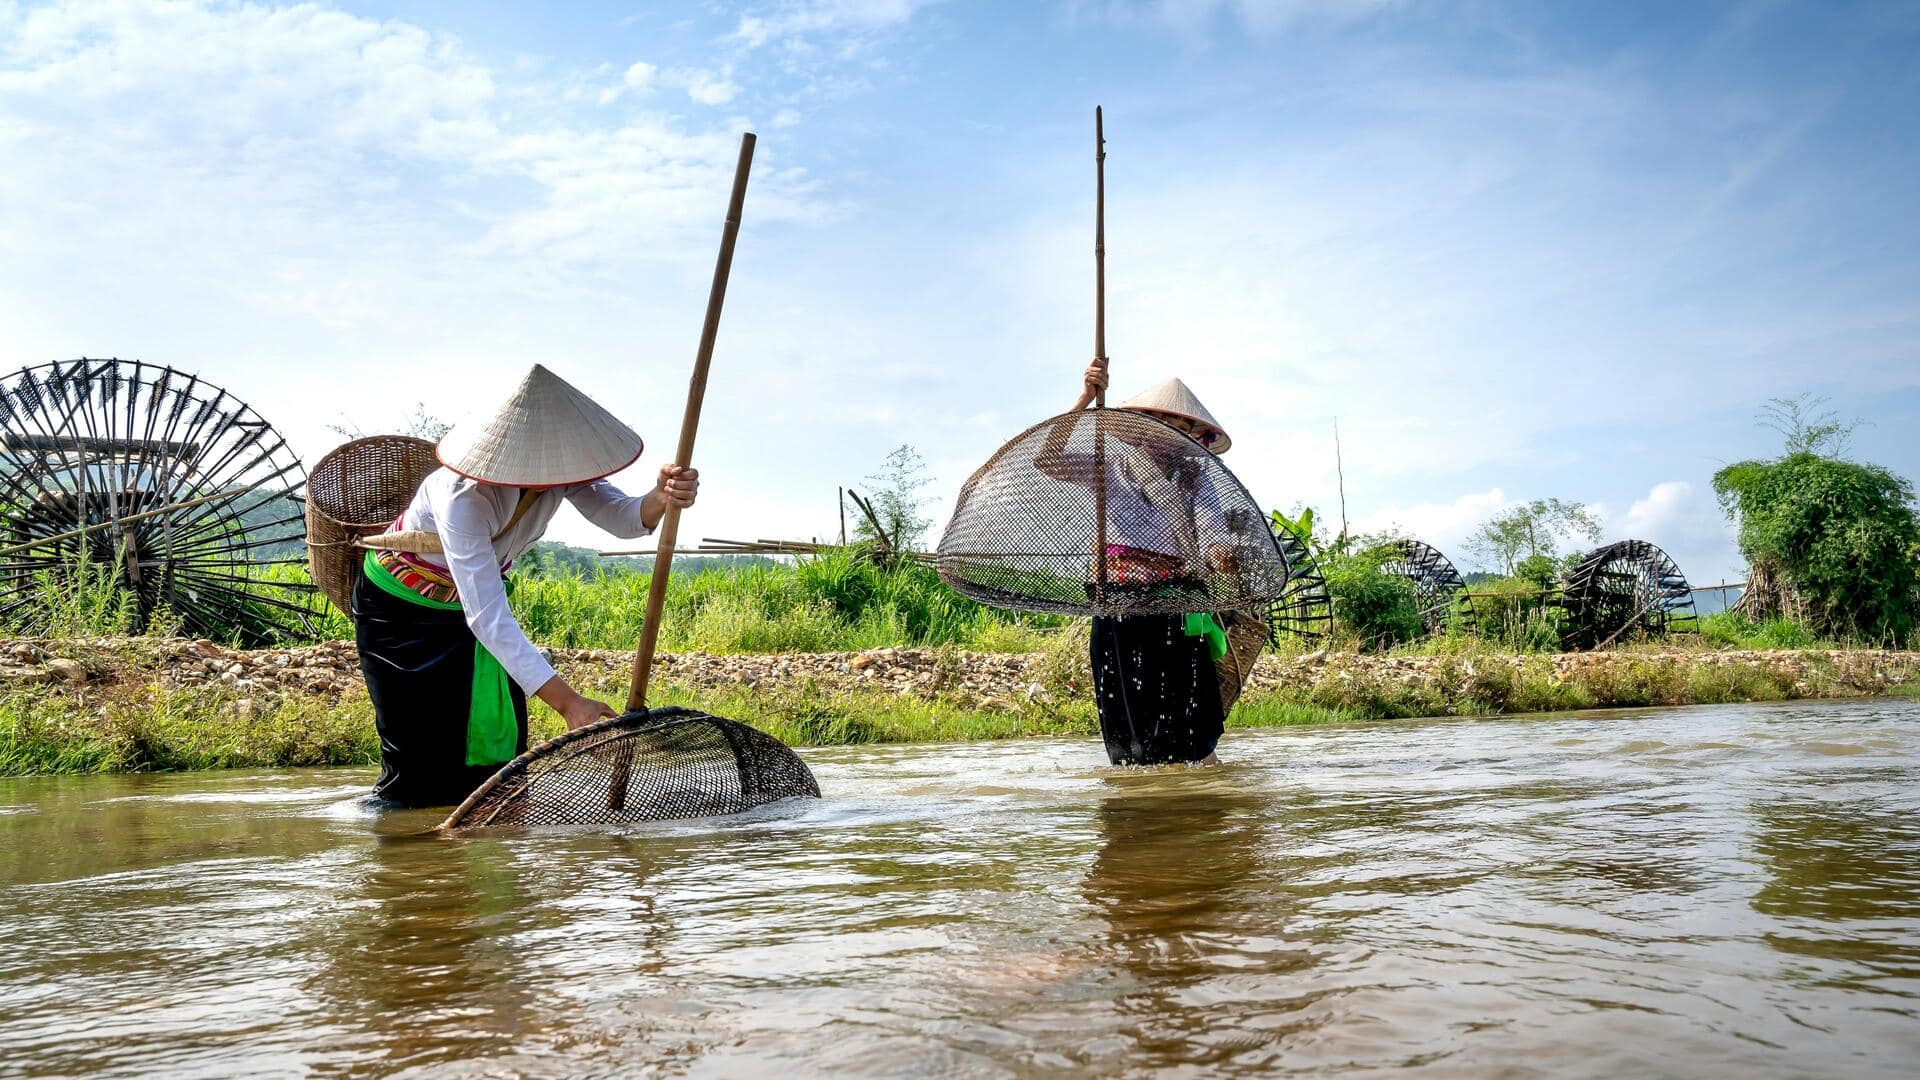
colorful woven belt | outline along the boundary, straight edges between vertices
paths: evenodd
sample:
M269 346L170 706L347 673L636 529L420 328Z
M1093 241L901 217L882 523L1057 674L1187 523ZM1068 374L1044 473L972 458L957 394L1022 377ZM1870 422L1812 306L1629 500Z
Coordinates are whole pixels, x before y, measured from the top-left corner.
M1118 544L1110 544L1106 547L1104 559L1107 584L1126 586L1160 584L1188 576L1188 567L1185 559L1159 552Z
M458 590L451 578L444 573L426 566L419 561L407 558L404 552L376 550L370 553L374 561L385 570L403 587L427 599L440 603L458 603Z

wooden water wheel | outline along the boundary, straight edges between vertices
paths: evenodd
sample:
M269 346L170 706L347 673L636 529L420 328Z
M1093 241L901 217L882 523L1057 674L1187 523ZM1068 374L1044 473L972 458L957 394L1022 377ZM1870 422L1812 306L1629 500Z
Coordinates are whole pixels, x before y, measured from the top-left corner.
M29 367L0 380L0 620L12 633L35 634L58 628L62 598L106 592L136 630L147 630L156 620L176 620L185 633L253 646L313 638L319 606L304 576L304 469L283 438L249 406L195 375L143 362L84 358Z
M1642 540L1624 540L1592 551L1564 575L1560 603L1566 615L1561 642L1568 650L1604 648L1632 635L1658 639L1674 631L1694 629L1696 619L1690 585L1672 559L1661 548Z
M1266 611L1270 644L1277 646L1288 636L1311 644L1322 642L1331 635L1334 622L1331 598L1324 578L1305 539L1284 525L1269 519L1275 539L1287 566L1288 576L1284 591L1268 604Z
M1411 583L1419 606L1423 633L1430 635L1443 631L1453 624L1469 629L1474 623L1474 613L1464 580L1450 560L1438 549L1418 540L1405 539L1388 542L1394 557L1380 567L1383 573L1403 577Z

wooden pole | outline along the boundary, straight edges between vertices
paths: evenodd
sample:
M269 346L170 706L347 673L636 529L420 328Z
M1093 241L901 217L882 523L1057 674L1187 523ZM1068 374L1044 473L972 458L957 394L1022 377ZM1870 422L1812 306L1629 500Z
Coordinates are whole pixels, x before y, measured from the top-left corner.
M1344 471L1337 415L1334 419L1334 435L1336 446L1336 461L1341 519L1341 529L1338 542L1339 550L1345 553L1348 530L1349 529L1344 491Z
M748 180L756 138L750 131L743 134L725 221L674 463L684 468L690 465L712 355L722 311ZM668 505L661 523L641 639L634 658L627 712L644 710L677 531L679 509Z
M1097 603L1104 603L1108 578L1107 561L1107 476L1102 413L1105 408L1106 393L1103 387L1096 392L1093 439L1095 445L1096 473L1094 479L1096 530L1094 560L1096 569L1095 598ZM1095 238L1096 294L1094 341L1095 362L1111 372L1105 350L1104 227L1104 138L1102 109L1096 105L1096 234Z
M1095 246L1096 268L1096 301L1094 347L1096 362L1107 361L1104 343L1105 316L1104 261L1104 141L1102 109L1096 106L1096 229ZM1096 393L1096 407L1105 407L1105 388Z

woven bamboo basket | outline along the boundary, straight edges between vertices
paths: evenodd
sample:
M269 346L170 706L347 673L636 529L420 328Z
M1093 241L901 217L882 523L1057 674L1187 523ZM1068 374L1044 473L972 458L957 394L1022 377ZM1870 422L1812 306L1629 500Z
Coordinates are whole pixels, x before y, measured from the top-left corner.
M360 538L385 532L405 509L426 476L439 466L433 443L411 436L381 435L354 440L331 451L309 472L306 520L310 572L315 585L341 611L351 616L351 594L361 570L362 550L355 545Z

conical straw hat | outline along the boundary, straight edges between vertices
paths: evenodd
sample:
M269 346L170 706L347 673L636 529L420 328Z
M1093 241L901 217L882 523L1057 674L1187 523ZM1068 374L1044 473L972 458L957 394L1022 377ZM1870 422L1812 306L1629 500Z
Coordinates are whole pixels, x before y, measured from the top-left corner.
M506 401L494 409L469 415L449 430L437 446L439 461L459 474L488 483L519 487L554 487L590 481L622 470L640 457L643 441L632 429L544 366L535 364Z
M1124 402L1120 407L1133 410L1166 414L1185 418L1209 428L1219 436L1207 448L1214 454L1224 453L1231 444L1231 440L1218 422L1181 379L1171 378Z

